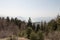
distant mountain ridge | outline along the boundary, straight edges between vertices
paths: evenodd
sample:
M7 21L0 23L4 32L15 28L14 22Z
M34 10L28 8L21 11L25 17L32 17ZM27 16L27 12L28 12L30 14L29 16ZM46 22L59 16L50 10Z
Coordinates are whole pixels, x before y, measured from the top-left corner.
M35 21L33 22L39 22L44 21L48 22L53 19L55 18L53 17L40 17L32 19Z
M39 22L44 21L48 22L52 19L54 19L54 17L38 17L36 18L31 18L32 22ZM23 21L26 21L27 22L29 18L23 17L16 17L19 19Z

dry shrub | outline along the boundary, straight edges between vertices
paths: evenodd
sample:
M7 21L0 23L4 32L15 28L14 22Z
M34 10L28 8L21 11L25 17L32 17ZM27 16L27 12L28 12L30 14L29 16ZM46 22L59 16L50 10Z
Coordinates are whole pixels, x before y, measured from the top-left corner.
M10 36L7 40L17 40L19 39L15 36L14 35Z
M60 40L60 32L56 31L54 32L52 32L48 34L48 39L51 40Z

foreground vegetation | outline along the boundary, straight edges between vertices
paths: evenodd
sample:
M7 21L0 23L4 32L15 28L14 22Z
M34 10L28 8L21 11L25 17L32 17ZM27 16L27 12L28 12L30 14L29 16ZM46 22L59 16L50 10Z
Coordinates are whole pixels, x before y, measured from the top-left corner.
M6 40L18 40L18 37L22 37L26 38L30 40L60 40L60 16L59 15L54 19L50 20L49 22L43 21L42 21L38 24L32 22L30 17L28 21L29 22L22 21L16 18L12 18L10 19L9 17L5 18L4 17L0 17L0 38L3 38L10 37Z

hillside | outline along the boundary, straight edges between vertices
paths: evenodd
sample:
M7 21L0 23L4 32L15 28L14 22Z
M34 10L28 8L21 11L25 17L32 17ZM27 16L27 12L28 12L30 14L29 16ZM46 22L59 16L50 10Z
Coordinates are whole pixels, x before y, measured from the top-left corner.
M28 40L29 39L29 40L35 40L36 39L36 40L40 40L41 39L41 40L46 40L49 39L50 40L51 39L51 40L53 39L53 40L59 39L60 40L60 16L58 16L55 19L52 19L49 22L46 22L46 21L41 21L41 22L32 22L31 18L29 17L28 22L23 21L19 19L17 17L16 18L11 18L11 19L9 17L4 18L4 17L0 17L0 40L5 40L9 38L9 40L17 40L16 38L18 38L18 40ZM54 34L54 35L53 34ZM53 36L52 35L53 35ZM55 38L54 38L55 37ZM5 39L4 39L5 38Z

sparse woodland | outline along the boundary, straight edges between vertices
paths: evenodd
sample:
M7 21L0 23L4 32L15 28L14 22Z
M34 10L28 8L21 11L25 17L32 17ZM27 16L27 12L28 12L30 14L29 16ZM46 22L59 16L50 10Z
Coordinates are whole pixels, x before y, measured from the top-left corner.
M28 22L23 21L18 19L19 18L12 18L10 19L9 17L5 18L4 17L0 17L0 38L4 38L8 37L12 39L8 39L11 40L19 40L14 38L15 37L22 37L26 38L30 40L60 40L60 16L59 15L54 19L50 20L49 22L43 21L39 22L41 23L36 25L36 23L33 23L30 17L28 20ZM11 38L13 36L14 39Z

